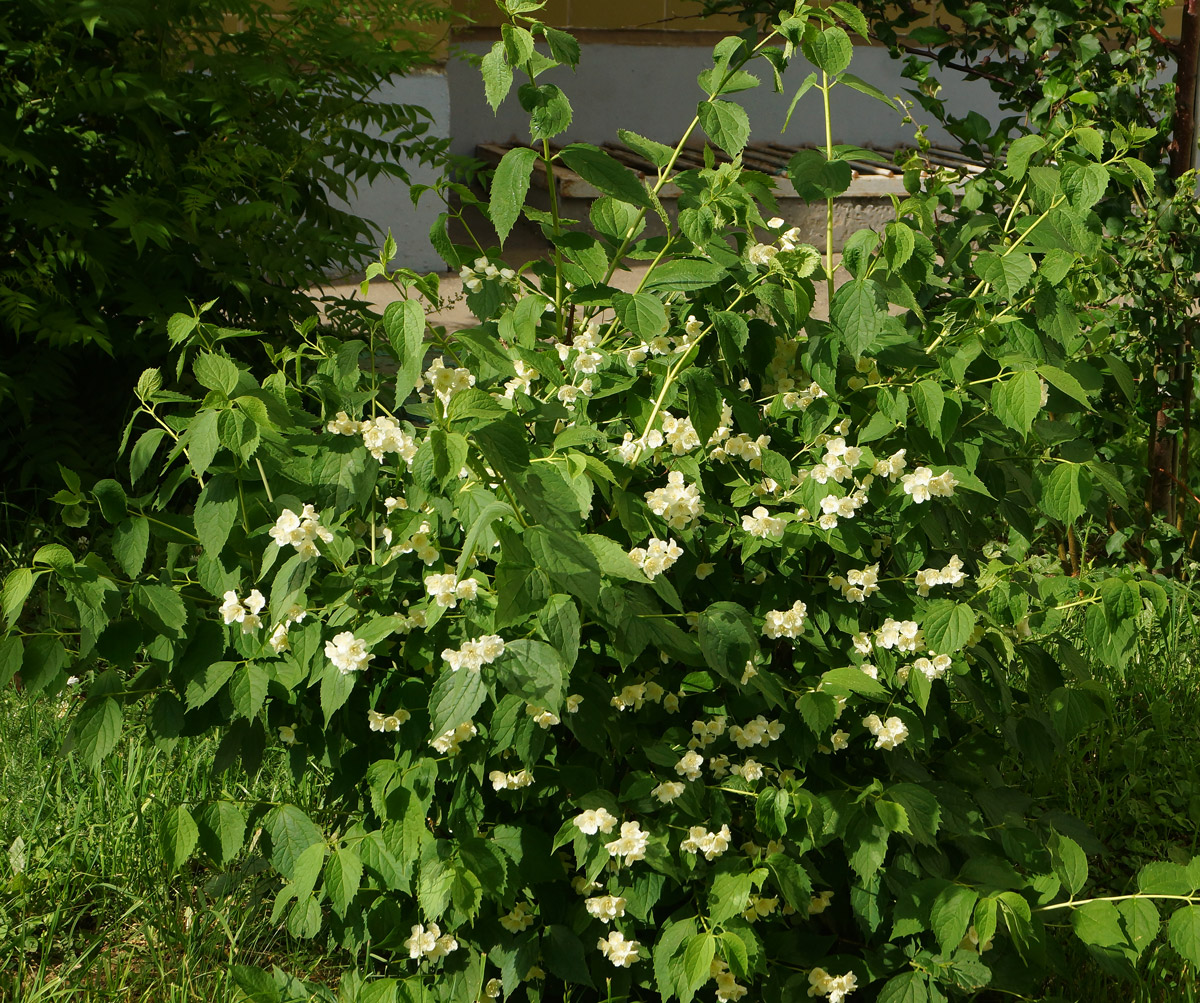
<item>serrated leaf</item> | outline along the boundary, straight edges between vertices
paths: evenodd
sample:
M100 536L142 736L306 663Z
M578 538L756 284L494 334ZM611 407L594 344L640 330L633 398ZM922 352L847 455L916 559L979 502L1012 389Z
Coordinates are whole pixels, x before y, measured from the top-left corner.
M137 578L143 570L148 551L150 533L149 520L143 517L131 517L118 524L113 533L112 548L114 557L130 579Z
M891 979L883 986L877 998L877 1003L928 1003L929 995L924 974L918 972L907 972Z
M399 366L395 379L395 405L399 408L412 392L419 378L425 353L425 342L426 316L419 303L414 298L390 303L385 310L383 318L384 330Z
M438 678L430 694L429 703L431 718L431 731L435 737L458 725L471 720L486 698L486 690L480 673L463 668L456 672L446 669Z
M944 599L930 602L922 621L922 626L929 649L940 654L953 654L964 648L976 624L976 613L969 605Z
M635 174L605 151L589 144L575 143L564 147L560 152L560 158L571 170L605 194L625 203L644 208L650 208L650 203L645 189Z
M511 88L513 81L513 72L506 60L505 48L502 41L497 41L489 52L483 57L480 65L484 86L486 100L495 113Z
M844 29L833 25L817 33L804 43L803 49L805 56L819 69L832 76L840 73L848 67L853 57L853 44Z
M613 294L612 300L614 309L621 323L635 335L647 341L665 332L668 326L668 319L661 300L657 297L648 293L620 293Z
M708 885L708 919L711 926L716 926L744 911L753 888L753 880L750 872L740 873L719 872L714 875Z
M936 897L930 908L930 922L942 953L948 955L956 949L967 932L979 894L976 890L962 885L952 884L941 891Z
M116 745L120 737L123 715L120 707L115 699L108 697L96 705L85 710L76 724L75 729L76 747L92 769L99 767L103 759Z
M167 811L160 826L160 843L168 868L172 871L178 870L190 857L197 845L199 837L198 829L192 816L185 806L179 805Z
M1110 947L1125 943L1126 939L1120 923L1120 914L1115 904L1110 901L1091 901L1074 908L1071 914L1071 925L1077 937L1086 944L1099 947Z
M16 568L5 577L2 598L2 606L5 622L5 626L11 628L20 615L36 580L36 574L29 568Z
M698 933L689 938L683 951L681 989L680 996L681 1000L689 999L710 977L710 967L716 952L716 938L710 933Z
M188 711L204 705L218 693L235 671L238 663L231 661L219 661L207 664L188 681L185 688L185 697Z
M1052 386L1090 409L1090 402L1088 394L1076 378L1066 371L1052 365L1040 365L1036 371Z
M888 691L878 682L853 665L829 670L821 675L820 689L838 695L857 694L875 699L884 700L889 697Z
M527 195L534 166L539 155L529 147L519 146L507 151L502 158L492 178L490 194L489 214L502 248L514 224L519 217Z
M912 399L918 418L927 430L940 441L942 437L941 432L941 420L945 404L945 395L940 385L932 380L921 380L912 389Z
M1054 833L1049 843L1049 847L1056 872L1069 894L1073 897L1083 888L1088 876L1088 867L1086 855L1077 842L1059 833Z
M224 866L234 859L241 849L245 838L246 821L240 807L228 801L217 801L209 804L201 811L197 819L200 847L220 866Z
M734 157L741 153L748 141L750 133L750 122L745 109L733 102L723 100L701 101L697 112L701 126L708 137L729 156Z
M1084 466L1064 462L1058 464L1043 484L1039 504L1043 512L1051 518L1064 523L1072 523L1082 516L1093 491L1093 486Z
M1031 157L1045 146L1045 141L1038 135L1027 135L1015 140L1009 147L1006 166L1006 170L1015 181L1019 181L1024 177Z
M1009 379L996 384L991 393L991 403L992 409L998 419L1023 435L1027 435L1034 420L1038 417L1041 407L1042 386L1036 373L1029 371L1017 372Z
M230 697L236 715L249 719L255 718L262 706L267 693L269 678L267 671L261 665L251 662L240 667L233 676L230 686Z
M193 372L197 381L203 386L229 396L237 386L238 378L238 368L229 358L214 353L202 352L197 357L193 365Z
M270 859L276 870L290 881L296 873L297 863L304 852L314 845L324 843L324 836L303 811L294 805L285 804L274 807L264 818L264 827L271 838Z
M324 871L324 886L335 911L340 917L345 915L361 884L363 868L358 854L351 849L342 847L331 854L326 863Z
M835 327L841 333L844 349L857 359L872 347L883 326L887 316L882 304L878 288L875 283L862 279L856 279L842 285L834 294L831 310L831 319Z
M618 136L622 143L635 152L640 154L656 167L661 169L670 162L673 152L671 148L655 141L649 139L629 130L619 129Z
M1034 272L1034 263L1031 255L1020 253L999 254L992 252L983 252L976 258L974 266L977 275L984 281L990 283L992 287L1003 299L1012 300L1027 286Z
M1171 862L1157 861L1143 866L1137 877L1138 890L1144 894L1189 895L1196 889L1186 867Z

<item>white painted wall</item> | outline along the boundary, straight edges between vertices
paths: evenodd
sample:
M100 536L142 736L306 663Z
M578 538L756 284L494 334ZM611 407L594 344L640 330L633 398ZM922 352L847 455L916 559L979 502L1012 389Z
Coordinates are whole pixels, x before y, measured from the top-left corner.
M578 71L559 69L544 74L539 80L560 85L573 104L574 122L558 142L616 142L618 128L630 129L657 141L674 144L693 116L703 93L695 82L697 74L711 64L711 50L698 46L647 46L584 43ZM784 77L784 93L773 92L769 69L764 62L749 67L764 81L760 87L734 96L749 112L753 141L774 141L792 145L824 143L824 119L819 92L810 91L797 107L786 135L780 135L787 109L798 86L813 68L797 55ZM460 57L452 58L448 68L454 153L471 154L479 141L527 141L527 117L518 104L514 89L495 115L485 102L479 70ZM913 141L913 126L901 124L900 115L879 102L843 86L832 93L833 142L869 146L892 147ZM910 83L901 77L902 64L880 47L856 47L851 71L890 95L904 94ZM966 82L952 70L940 74L951 111L961 115L973 110L996 122L1002 115L986 81ZM490 42L471 42L459 47L462 52L482 55L490 49ZM928 134L935 141L950 142L943 130L931 128ZM918 122L933 122L919 107L913 113Z
M444 269L445 265L430 245L428 236L430 228L443 206L432 194L426 194L415 208L411 202L408 186L397 179L380 177L372 184L360 181L356 196L349 200L349 210L377 225L385 233L390 228L397 243L398 251L395 263L421 272ZM377 93L380 101L418 105L428 110L433 118L432 134L441 137L449 136L451 125L451 102L448 75L441 70L396 77ZM430 184L436 179L437 170L401 159L400 163L409 171L413 183Z

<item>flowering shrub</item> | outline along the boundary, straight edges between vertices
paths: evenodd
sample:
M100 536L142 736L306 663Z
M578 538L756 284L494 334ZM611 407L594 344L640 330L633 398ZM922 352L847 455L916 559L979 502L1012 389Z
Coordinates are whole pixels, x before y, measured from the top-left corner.
M200 851L220 866L235 858L251 830L280 877L273 920L391 960L370 999L704 999L940 1000L986 987L1026 993L1051 961L1043 917L1070 907L1076 932L1114 964L1133 964L1159 924L1155 895L1186 901L1171 919L1172 942L1190 958L1198 954L1200 863L1150 865L1136 894L1083 899L1089 837L1079 824L1005 784L1002 756L1034 772L1105 711L1105 696L1071 639L1083 629L1096 658L1121 665L1142 607L1162 613L1166 594L1152 579L1068 575L1047 548L1112 479L1077 443L1073 423L1103 400L1106 376L1062 311L1107 261L1093 202L1123 170L1123 149L1105 160L1080 133L1034 149L1027 144L978 184L1009 200L1007 216L958 207L948 179L912 179L895 223L850 240L828 322L810 316L821 253L772 216L768 179L740 166L746 115L724 95L758 82L742 67L755 55L779 71L799 48L820 70L804 89L846 83L854 8L835 3L828 12L802 7L756 45L730 38L716 46L696 120L675 150L625 133L660 169L646 185L597 148L576 143L555 154L602 191L587 231L523 205L536 153L517 148L501 161L486 207L503 238L521 211L543 227L555 255L510 277L475 249L444 248L469 273L479 326L450 337L428 324L416 295L392 305L365 343L302 331L261 381L221 351L229 332L197 320L181 361L203 394L166 391L156 370L142 376L128 491L111 480L60 497L112 525L110 557L49 547L5 584L5 612L14 623L38 576L53 577L55 631L5 640L2 663L36 689L94 668L74 744L92 759L114 748L126 710L151 694L147 726L163 741L220 727L223 758L257 768L267 746L286 746L294 770L319 761L332 775L338 814L321 829L299 807L215 803L167 812L161 838L173 867ZM513 20L483 65L490 101L501 101L518 69L532 78L517 91L542 151L570 118L568 99L539 73L579 54L571 37L529 18L537 3L512 2ZM791 178L806 198L833 198L860 149L797 153ZM697 126L734 160L677 173L675 157ZM639 237L668 179L685 193L665 237ZM634 293L607 284L627 256L653 263ZM977 273L970 295L939 299L939 270ZM248 994L267 979L244 969Z

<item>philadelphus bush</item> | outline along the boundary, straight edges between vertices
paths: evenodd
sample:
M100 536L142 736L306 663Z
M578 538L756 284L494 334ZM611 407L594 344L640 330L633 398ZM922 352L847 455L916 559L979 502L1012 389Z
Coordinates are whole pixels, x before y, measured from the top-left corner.
M222 801L170 809L161 829L173 868L200 851L221 867L238 857L250 832L279 875L272 919L299 937L323 936L384 966L343 985L345 998L421 1000L946 1000L987 986L1024 994L1051 962L1042 917L1070 905L1112 964L1132 965L1158 922L1153 893L1192 894L1200 867L1162 864L1132 899L1082 902L1091 838L1080 825L1005 779L1046 766L1064 743L1104 713L1104 697L1067 633L1084 627L1096 657L1120 664L1144 601L1162 611L1163 593L1153 582L1067 576L1048 548L1114 478L1074 439L1072 422L1110 392L1072 310L1107 259L1093 205L1109 183L1133 180L1123 149L1106 158L1083 131L1020 146L966 192L912 170L894 224L850 238L828 322L809 315L832 261L775 218L769 180L739 163L748 120L727 95L760 82L742 66L756 56L776 75L800 50L818 69L802 88L869 87L845 73L859 16L847 5L798 10L767 37L719 43L694 123L728 158L678 172L675 150L623 132L660 170L644 183L595 146L547 144L571 120L566 96L540 74L579 55L574 39L533 19L538 3L521 1L483 66L488 99L500 103L518 70L535 146L507 153L482 204L503 239L522 212L548 236L555 258L506 273L495 254L438 244L463 275L478 325L450 336L425 322L435 280L420 280L362 340L340 340L305 327L263 380L233 363L220 346L235 333L183 316L185 391L167 391L154 370L139 382L128 492L112 480L70 497L111 526L111 554L49 548L5 588L10 625L39 575L59 590L56 633L6 639L3 658L35 689L94 668L73 742L93 760L112 750L131 705L148 700L147 727L160 741L220 729L220 767L284 755L298 774L321 765L336 796L327 812ZM559 159L601 190L587 229L523 204L536 158ZM797 153L790 175L803 198L830 199L849 183L851 147ZM613 289L611 276L630 257L652 264L634 293ZM669 180L681 191L678 220L663 216L657 194ZM1196 922L1190 903L1171 922L1182 951ZM237 970L246 992L277 992L267 974ZM959 294L942 282L954 269L974 276ZM649 214L662 216L666 236L642 236ZM977 213L984 198L1007 199L1005 210Z

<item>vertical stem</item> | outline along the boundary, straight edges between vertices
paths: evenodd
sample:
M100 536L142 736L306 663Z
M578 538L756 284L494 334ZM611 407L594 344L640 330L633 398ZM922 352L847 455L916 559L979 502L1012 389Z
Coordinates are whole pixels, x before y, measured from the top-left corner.
M834 292L833 241L834 211L834 199L830 196L827 200L826 237L827 306L830 311ZM833 155L831 127L831 118L829 94L831 87L827 73L822 69L822 82L821 86L825 124L826 158L831 161Z
M545 167L554 235L556 239L561 232L560 219L557 201L557 187L553 171L549 143L547 139L542 139L542 155ZM555 278L555 323L559 341L561 341L564 327L563 314L563 295L562 256L560 248L556 242L554 248Z
M1184 361L1182 387L1182 432L1180 445L1179 468L1178 473L1181 489L1186 489L1189 482L1190 454L1190 437L1193 394L1193 371L1191 335L1190 323L1184 332L1183 351ZM1179 504L1177 510L1177 528L1182 532L1184 525L1184 504Z

